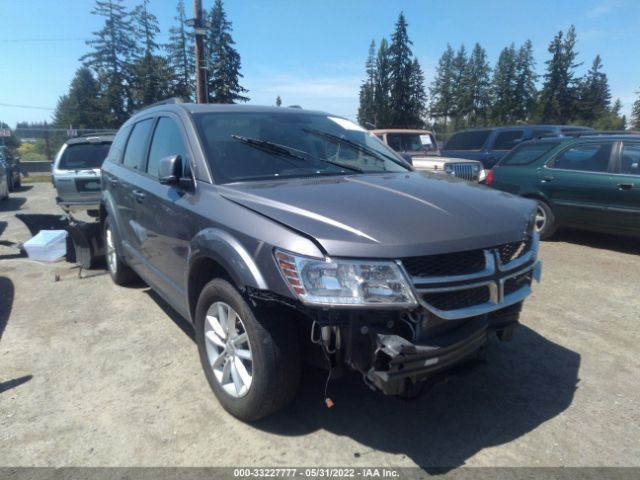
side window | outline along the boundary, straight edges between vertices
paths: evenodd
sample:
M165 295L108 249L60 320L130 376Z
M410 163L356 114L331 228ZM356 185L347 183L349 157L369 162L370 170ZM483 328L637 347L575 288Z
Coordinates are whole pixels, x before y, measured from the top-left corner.
M604 142L602 143L593 143L577 145L566 150L556 157L550 167L554 168L571 170L597 172L607 172L613 145L613 142Z
M139 169L141 164L143 163L147 142L152 124L152 119L146 119L135 124L126 146L123 163L127 167L135 169Z
M626 174L639 175L640 177L640 144L624 144L622 149L621 158L620 173Z
M525 130L512 130L499 133L496 137L493 149L496 150L510 150L515 147L522 138Z
M122 160L124 149L130 132L130 128L126 128L120 130L117 134L109 150L106 160L116 163L120 163Z
M490 134L491 134L491 130L474 130L470 131L465 131L457 133L450 137L444 146L444 150L481 150Z
M161 117L158 122L154 132L146 172L151 175L156 176L160 159L168 156L179 155L183 158L183 167L186 168L188 161L187 149L180 133L179 127L173 119L166 117Z

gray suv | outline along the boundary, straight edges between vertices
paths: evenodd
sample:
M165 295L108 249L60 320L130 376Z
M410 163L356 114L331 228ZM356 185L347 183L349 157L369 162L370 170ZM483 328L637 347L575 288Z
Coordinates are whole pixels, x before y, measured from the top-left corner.
M518 321L522 301L530 294L532 279L539 279L538 237L534 230L536 203L447 176L414 172L398 155L352 121L322 113L297 109L223 105L170 104L153 106L136 114L120 128L102 168L102 197L100 212L106 242L108 271L117 284L128 283L137 274L194 326L203 371L219 402L233 415L248 422L271 414L293 399L300 381L303 360L328 369L330 376L357 371L369 386L389 395L413 395L448 369L476 355L492 330L507 341Z
M67 140L61 147L54 160L52 167L52 181L57 192L56 200L59 206L68 213L74 213L79 211L97 214L100 201L100 166L106 157L114 137L113 132L104 134L92 134Z

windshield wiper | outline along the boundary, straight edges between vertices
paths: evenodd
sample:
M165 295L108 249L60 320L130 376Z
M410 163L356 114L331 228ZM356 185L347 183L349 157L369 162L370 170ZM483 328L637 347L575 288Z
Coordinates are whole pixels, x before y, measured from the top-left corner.
M307 128L303 128L304 131L313 135L323 137L336 142L348 145L361 152L369 155L380 161L384 162L387 159L392 161L397 164L400 164L398 160L363 145L350 139L319 130Z
M299 160L306 160L306 157L293 153L292 149L286 147L269 141L258 139L232 134L231 137L243 143L266 152L278 155Z
M300 160L305 160L308 158L313 158L325 163L337 166L341 168L360 173L365 173L360 168L344 164L319 157L313 155L303 151L275 143L264 140L246 137L234 134L230 136L239 141L255 148L263 150L270 153Z

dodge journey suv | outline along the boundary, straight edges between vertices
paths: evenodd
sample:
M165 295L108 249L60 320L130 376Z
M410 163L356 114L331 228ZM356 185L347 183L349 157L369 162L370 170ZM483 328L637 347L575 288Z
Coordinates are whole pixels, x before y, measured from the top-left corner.
M536 203L443 175L417 173L398 155L351 121L323 113L295 109L224 105L162 104L140 111L121 127L103 164L100 215L104 230L109 274L120 285L138 275L194 326L202 367L213 392L225 409L245 422L261 418L283 407L297 392L303 361L327 368L332 376L350 371L359 373L369 386L388 395L412 395L426 382L479 353L492 330L504 341L510 338L533 279L539 279L538 237L534 230Z

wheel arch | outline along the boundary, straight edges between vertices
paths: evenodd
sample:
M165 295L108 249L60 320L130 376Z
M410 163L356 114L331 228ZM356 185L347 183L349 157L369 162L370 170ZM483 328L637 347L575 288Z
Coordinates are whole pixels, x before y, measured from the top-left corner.
M248 287L259 289L266 289L267 285L253 258L237 239L227 232L216 228L201 231L191 243L186 282L188 299L188 305L191 321L195 321L195 310L202 288L211 280L215 278L223 278L233 285L241 292Z

